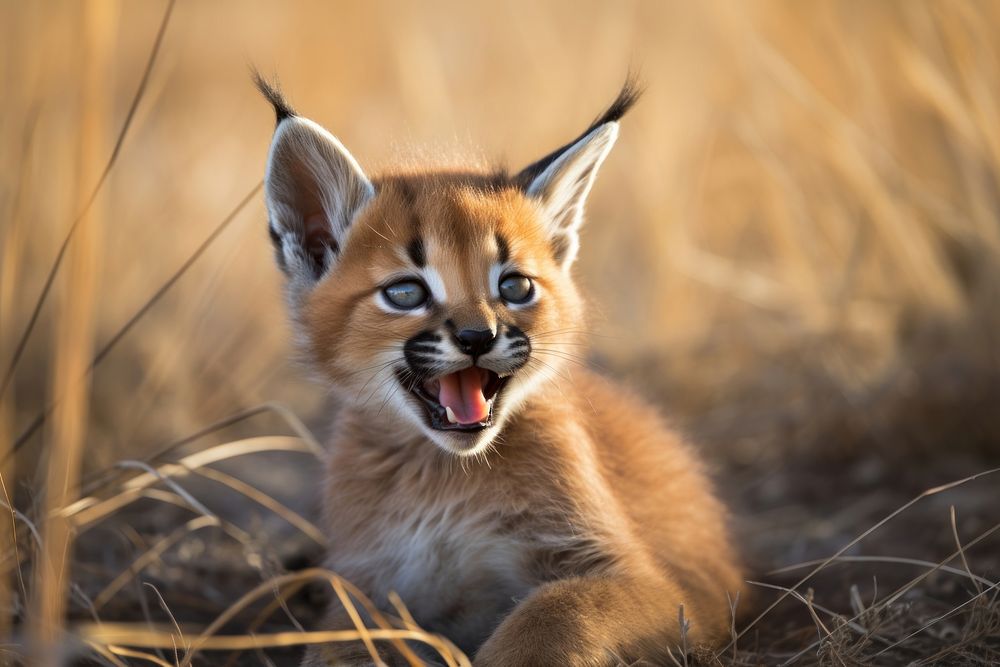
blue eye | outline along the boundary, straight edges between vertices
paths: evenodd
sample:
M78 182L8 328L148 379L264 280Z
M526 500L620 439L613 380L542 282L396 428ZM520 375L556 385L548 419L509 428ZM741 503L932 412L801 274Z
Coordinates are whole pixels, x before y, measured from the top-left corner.
M534 288L531 279L521 275L515 274L510 274L501 279L498 287L500 295L507 303L520 304L525 303L530 300L534 293Z
M383 294L388 302L399 309L410 310L417 308L425 304L428 296L427 291L423 284L417 281L411 280L404 280L388 286L383 289Z

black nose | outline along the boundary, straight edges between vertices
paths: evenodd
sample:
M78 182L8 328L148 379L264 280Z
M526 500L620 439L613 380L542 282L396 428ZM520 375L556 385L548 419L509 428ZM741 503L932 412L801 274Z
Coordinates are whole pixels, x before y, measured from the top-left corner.
M454 334L454 338L460 350L464 353L473 356L479 356L488 353L493 346L495 339L495 335L493 331L489 329L462 329Z

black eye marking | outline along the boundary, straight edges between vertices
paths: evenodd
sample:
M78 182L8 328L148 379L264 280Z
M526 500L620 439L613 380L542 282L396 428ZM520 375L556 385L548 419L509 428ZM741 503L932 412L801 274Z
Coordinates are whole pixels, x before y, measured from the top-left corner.
M422 239L418 237L413 239L407 247L407 253L411 261L419 268L424 268L426 265L426 257L425 248Z
M505 264L509 259L510 252L509 251L509 246L505 238L498 233L495 235L495 239L498 250L498 257L497 259L499 264Z

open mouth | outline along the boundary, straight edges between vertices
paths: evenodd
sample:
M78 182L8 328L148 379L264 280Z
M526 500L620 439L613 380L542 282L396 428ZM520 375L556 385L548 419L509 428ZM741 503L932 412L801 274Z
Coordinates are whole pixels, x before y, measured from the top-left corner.
M436 430L473 432L482 430L492 425L494 404L499 393L509 379L487 369L473 366L462 370L427 380L409 390L417 397L427 410L430 426Z

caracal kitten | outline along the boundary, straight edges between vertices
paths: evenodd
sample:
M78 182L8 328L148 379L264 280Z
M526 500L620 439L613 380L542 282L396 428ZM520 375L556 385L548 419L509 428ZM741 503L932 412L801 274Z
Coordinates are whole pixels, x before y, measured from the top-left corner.
M324 494L329 566L390 612L389 592L396 591L421 627L447 637L483 667L605 665L642 660L663 664L682 642L678 607L690 622L687 645L717 641L730 625L729 597L741 589L740 573L727 537L725 513L712 491L697 456L640 397L572 362L581 357L587 329L581 297L572 276L586 198L619 133L619 120L638 98L634 85L627 84L609 108L577 138L516 173L476 170L408 170L369 176L335 136L292 110L279 92L258 77L259 88L276 109L277 125L267 162L265 190L270 232L278 264L286 276L288 302L306 360L339 399ZM317 646L307 652L306 665L372 664L376 658L359 642ZM352 629L354 624L335 600L322 629ZM389 664L403 662L398 649L386 642L379 659Z

